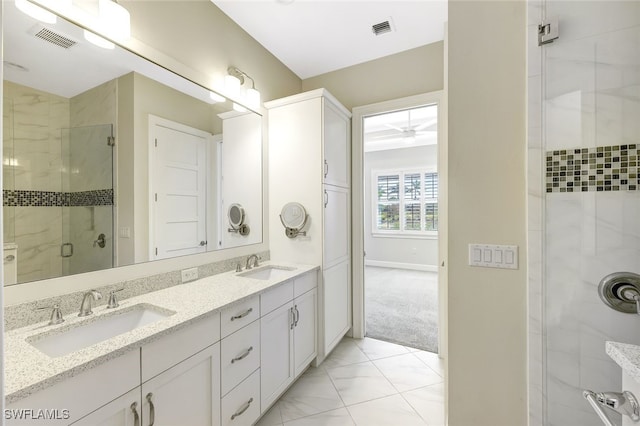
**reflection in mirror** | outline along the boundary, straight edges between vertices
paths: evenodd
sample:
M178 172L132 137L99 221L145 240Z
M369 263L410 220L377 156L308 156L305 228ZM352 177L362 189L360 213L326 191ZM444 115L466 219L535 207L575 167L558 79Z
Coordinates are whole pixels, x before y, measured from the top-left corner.
M240 113L232 110L232 103L214 93L122 48L104 49L86 41L81 28L59 18L56 24L43 24L19 12L13 2L5 2L3 21L4 50L3 113L3 213L5 285L63 276L153 260L262 242L262 157L261 116L251 112ZM244 234L228 232L227 211L231 204L241 204L245 212L244 223L252 232Z

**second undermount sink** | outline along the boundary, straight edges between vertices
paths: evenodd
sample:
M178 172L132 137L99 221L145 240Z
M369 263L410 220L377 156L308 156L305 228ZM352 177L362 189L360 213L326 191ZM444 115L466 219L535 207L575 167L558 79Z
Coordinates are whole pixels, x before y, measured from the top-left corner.
M70 326L52 334L45 333L29 338L28 342L42 352L51 357L59 357L73 352L152 323L175 314L175 312L147 304L139 304L128 308L108 314L89 318L85 321Z
M267 265L236 274L237 276L246 277L261 280L269 280L284 277L297 268L273 265Z

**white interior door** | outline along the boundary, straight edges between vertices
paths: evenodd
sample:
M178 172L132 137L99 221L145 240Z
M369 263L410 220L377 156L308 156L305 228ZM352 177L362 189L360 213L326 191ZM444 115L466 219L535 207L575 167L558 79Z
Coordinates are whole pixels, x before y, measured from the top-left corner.
M150 198L150 259L159 259L197 253L206 251L207 244L206 223L206 179L207 167L206 144L210 137L208 133L166 120L150 116Z

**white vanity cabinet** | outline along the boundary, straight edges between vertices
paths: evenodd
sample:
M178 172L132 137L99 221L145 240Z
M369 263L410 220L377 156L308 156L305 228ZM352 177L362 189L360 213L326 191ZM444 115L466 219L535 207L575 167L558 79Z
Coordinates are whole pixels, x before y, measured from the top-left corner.
M182 425L199 426L218 426L220 422L220 344L216 343L181 362L150 380L142 384L142 412L143 424L162 426Z
M220 343L214 343L220 341L220 314L215 314L195 322L155 341L141 347L142 383L141 391L142 399L142 412L143 424L153 424L159 426L167 426L180 424L198 426L220 426Z
M44 389L5 407L13 414L9 419L5 411L5 425L67 425L78 421L98 408L114 401L113 405L103 413L104 419L111 418L117 418L120 412L120 421L105 424L121 424L125 425L130 413L129 408L133 402L137 403L138 415L140 411L139 387L140 383L140 356L139 351L131 351L45 389ZM41 418L31 418L38 415L37 410L47 410L45 419ZM129 392L134 390L139 390L137 395ZM96 417L94 424L101 424ZM22 419L15 419L22 415ZM121 398L125 394L129 396Z
M316 345L317 337L316 333L317 313L317 275L315 271L301 276L270 291L263 294L261 298L261 311L266 312L261 319L261 390L262 412L264 413L309 365L317 355Z
M198 426L249 426L254 424L263 413L311 363L317 355L317 301L318 269L308 271L253 296L236 301L215 313L207 313L183 322L130 351L72 376L7 406L8 411L14 410L17 415L28 412L26 421L9 419L5 411L5 424L14 425L141 426L146 425L167 426L181 425ZM35 418L38 410L47 410L46 422L41 416Z
M78 421L73 423L73 426L141 426L141 398L140 389L136 388L88 415Z
M269 183L270 205L269 215L271 259L322 265L322 274L318 284L318 362L322 362L325 357L348 331L351 325L350 196L350 112L323 88L265 103L268 110L269 142ZM280 219L280 213L283 206L291 202L297 202L303 205L309 215L309 220L305 228L306 234L288 239Z

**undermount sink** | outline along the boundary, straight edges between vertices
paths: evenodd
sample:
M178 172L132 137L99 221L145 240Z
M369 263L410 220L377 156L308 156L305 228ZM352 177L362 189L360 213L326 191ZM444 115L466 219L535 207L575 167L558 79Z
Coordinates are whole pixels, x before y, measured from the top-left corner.
M176 313L171 311L147 304L138 304L126 309L112 313L94 317L74 325L53 334L44 333L27 339L30 344L50 357L59 357L76 351L119 335L168 317Z
M295 270L296 268L282 266L272 265L267 265L236 274L238 276L250 278L261 280L267 280L276 279L287 275L291 271Z

